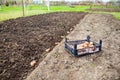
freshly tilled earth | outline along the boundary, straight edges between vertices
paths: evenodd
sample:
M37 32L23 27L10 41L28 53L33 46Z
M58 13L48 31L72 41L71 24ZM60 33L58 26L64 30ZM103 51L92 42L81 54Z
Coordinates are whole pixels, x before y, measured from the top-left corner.
M63 38L64 35L68 35L66 34L73 30L73 26L74 26L79 23L80 20L84 18L84 16L88 13L74 12L62 12L60 13L54 13L44 14L28 17L13 19L6 21L0 23L0 80L21 80L25 79L28 74L37 67L38 64L44 59L47 54L48 53L44 51L47 49L48 49L52 50L56 44L54 44L60 42ZM30 62L33 60L37 60L37 64L33 67L30 66ZM64 27L64 25L66 28L66 33Z

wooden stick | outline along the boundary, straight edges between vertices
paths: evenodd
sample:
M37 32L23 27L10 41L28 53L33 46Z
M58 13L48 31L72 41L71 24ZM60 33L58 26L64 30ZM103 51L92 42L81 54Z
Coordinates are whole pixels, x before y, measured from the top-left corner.
M25 16L25 10L24 5L24 1L22 0L22 6L23 16Z

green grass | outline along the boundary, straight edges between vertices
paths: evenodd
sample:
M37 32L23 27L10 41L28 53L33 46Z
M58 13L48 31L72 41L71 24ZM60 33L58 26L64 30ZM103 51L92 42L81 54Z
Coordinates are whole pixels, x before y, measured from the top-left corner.
M107 6L98 5L93 7L98 8L111 8L115 9L120 8L119 6L109 6L105 7Z
M7 6L2 6L0 10L0 21L8 20L9 19L13 18L22 17L23 15L22 11L22 7L20 6L13 6L5 7ZM29 16L39 14L48 12L46 11L48 10L43 10L39 9L42 7L38 6L28 6L27 8L26 6L25 15L25 16ZM46 9L47 9L47 8L46 7Z
M50 8L52 12L60 11L64 11L75 12L76 11L81 12L85 12L86 10L86 8L87 10L89 6L76 6L73 8L72 8L68 6L51 6L51 8Z
M120 12L111 12L113 13L109 13L112 14L116 19L120 20Z
M2 6L0 9L0 21L8 20L9 19L13 18L22 17L22 7L20 6L13 6L5 7L7 6ZM91 12L86 10L87 9L89 9L89 6L76 6L73 8L72 8L68 6L63 5L59 6L51 6L50 8L50 12ZM48 11L46 6L34 5L29 5L28 7L27 5L25 12L25 16L37 15L38 14L48 13ZM100 12L98 13L112 14L116 19L120 19L120 13L116 12ZM96 6L97 8L101 8L101 6Z

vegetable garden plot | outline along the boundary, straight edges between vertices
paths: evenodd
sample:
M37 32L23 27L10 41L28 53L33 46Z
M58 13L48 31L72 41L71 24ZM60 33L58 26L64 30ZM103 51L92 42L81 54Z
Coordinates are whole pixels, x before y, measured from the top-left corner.
M73 30L73 28L76 24L80 22L80 20L84 18L84 16L88 13L72 12L63 12L59 13L54 13L44 14L28 17L14 19L5 21L0 24L0 80L22 80L26 78L27 74L28 74L37 67L38 64L45 58L47 54L45 51L45 50L50 48L51 51L56 45L55 42L60 42L63 38L60 37L64 35L64 28L61 26L66 26L67 31L70 31L71 27ZM36 65L33 67L30 66L30 62L35 60Z

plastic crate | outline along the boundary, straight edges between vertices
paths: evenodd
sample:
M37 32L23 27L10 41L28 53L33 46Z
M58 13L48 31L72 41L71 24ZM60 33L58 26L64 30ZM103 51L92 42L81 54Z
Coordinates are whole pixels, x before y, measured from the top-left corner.
M100 41L97 43L93 41L90 40L90 36L87 36L87 38L83 40L70 41L69 42L66 38L64 43L65 47L65 50L72 54L72 55L78 57L76 56L81 56L89 54L97 53L97 52L101 51L102 47L102 40L98 40ZM89 47L89 46L86 48L79 49L78 46L78 45L83 44L86 42L92 42L94 46L93 47Z

